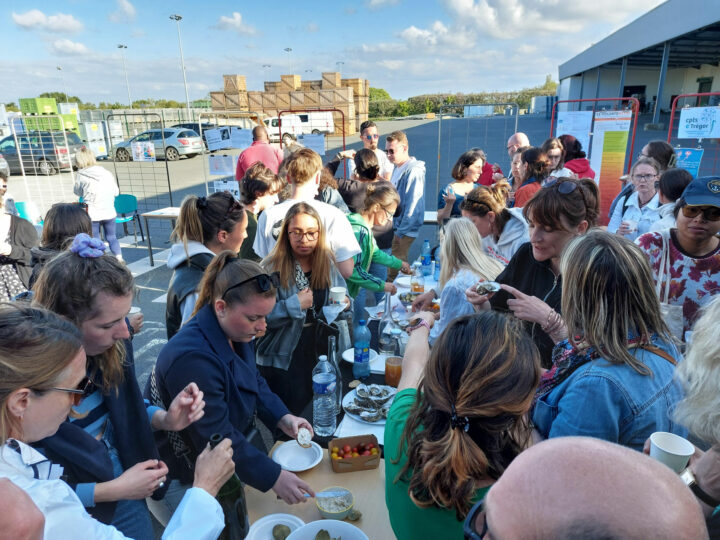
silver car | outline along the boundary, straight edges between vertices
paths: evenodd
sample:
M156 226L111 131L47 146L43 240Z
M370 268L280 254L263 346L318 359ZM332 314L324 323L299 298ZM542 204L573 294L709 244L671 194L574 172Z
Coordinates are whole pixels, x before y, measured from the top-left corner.
M195 131L184 128L165 128L164 130L158 129L151 129L132 138L115 145L114 154L116 161L125 162L132 160L132 144L136 142L153 142L155 147L155 156L164 157L169 161L178 160L182 155L191 158L204 151L202 139Z

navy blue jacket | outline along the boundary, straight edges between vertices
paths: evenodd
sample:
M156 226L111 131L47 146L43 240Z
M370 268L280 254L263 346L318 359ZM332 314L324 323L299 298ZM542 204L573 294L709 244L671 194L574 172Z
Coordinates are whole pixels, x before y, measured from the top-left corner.
M237 473L242 481L262 491L266 491L274 485L280 473L281 467L246 440L243 433L252 421L256 411L263 422L271 428L289 411L279 397L274 394L256 368L254 347L253 343L234 343L234 351L219 324L212 306L206 305L162 348L155 369L155 375L162 400L166 403L190 382L196 382L200 390L204 392L205 413L202 418L189 426L184 432L185 436L192 444L195 455L204 448L212 435L218 433L232 440ZM177 471L171 471L172 475L185 480ZM168 456L167 462L175 461Z
M111 391L102 398L109 412L109 419L113 426L119 458L125 470L140 462L150 459L160 459L155 443L145 404L135 374L133 349L130 340L125 340L126 356L123 368L124 378L117 392ZM83 429L69 421L65 421L60 426L56 434L33 445L51 460L64 468L64 475L71 486L81 483L106 482L114 479L113 468L105 443L97 440ZM112 520L115 509L115 502L106 502L85 509L96 519L109 524ZM152 498L161 498L167 488L155 492ZM97 374L96 383L101 377Z

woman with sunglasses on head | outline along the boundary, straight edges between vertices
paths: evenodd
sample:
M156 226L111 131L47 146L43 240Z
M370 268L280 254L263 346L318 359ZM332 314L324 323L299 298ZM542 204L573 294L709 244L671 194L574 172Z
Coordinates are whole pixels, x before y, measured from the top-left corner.
M255 426L255 414L271 429L276 427L292 438L296 438L299 427L306 427L312 434L312 427L305 419L292 415L279 397L272 392L256 367L254 339L267 330L267 318L275 306L278 282L276 275L267 273L257 262L238 259L233 251L224 251L216 256L207 269L200 286L200 292L193 317L162 349L149 383L151 390L164 403L191 381L196 381L203 390L207 404L205 416L182 432L183 450L192 460L216 432L232 439L237 474L242 481L263 492L271 489L288 504L304 502L306 494L315 495L309 485L270 459ZM181 481L180 490L189 484L193 475L183 455L176 456L171 446L164 444L161 450L171 469Z
M183 201L175 227L171 235L171 240L177 243L172 244L167 266L174 271L168 287L166 309L166 329L169 340L191 316L197 299L199 284L205 270L214 256L224 250L230 250L238 254L247 236L246 231L249 219L243 207L229 192L225 191L201 197L189 194Z
M438 224L444 224L450 217L460 217L462 203L467 194L473 190L481 175L486 159L485 153L480 148L474 148L464 153L459 157L452 170L451 175L454 181L445 186L438 194L437 215Z
M671 305L681 306L683 329L680 338L684 339L684 333L691 329L701 307L709 303L714 296L720 294L720 196L720 177L700 177L690 183L676 203L675 210L676 224L674 228L643 234L635 241L648 257L660 300Z
M168 469L159 458L152 430L179 431L202 416L204 407L203 395L194 383L189 383L168 401L167 411L149 405L144 401L136 379L133 352L127 318L134 295L132 274L123 263L108 255L102 242L85 234L76 235L70 248L47 263L33 289L35 303L69 319L80 329L87 358L87 374L96 388L53 436L37 443L39 449L55 462L64 467L64 473L89 512L100 521L113 524L126 535L138 539L153 538L153 531L145 497L163 497Z
M349 297L356 298L361 288L376 292L389 292L393 294L397 291L396 287L393 283L385 281L369 272L369 267L373 262L396 270L400 269L405 273L411 273L409 264L379 249L372 233L372 228L376 226L384 226L391 222L400 202L400 198L394 187L385 185L369 185L367 189L363 207L357 212L347 216L362 251L354 257L355 264L352 275L347 279ZM358 302L355 302L355 321L365 318L364 307Z
M543 367L548 368L551 364L552 350L555 344L566 337L566 328L559 313L561 294L563 285L560 270L560 258L567 244L576 236L584 234L596 224L599 213L599 195L597 185L590 179L572 179L562 178L541 189L523 208L523 213L529 224L530 240L517 251L497 280L501 285L502 290L494 294L478 294L473 286L466 291L467 299L479 309L493 309L512 312L517 317L525 322L525 327L539 349Z
M87 513L77 495L60 476L65 470L52 463L29 445L53 436L66 419L94 390L86 375L86 356L83 347L84 338L78 328L66 319L46 310L28 307L20 304L0 304L0 442L2 457L0 461L0 478L7 479L29 496L41 512L44 519L39 538L54 540L75 539L79 537L116 539L127 538L121 531L95 520ZM166 528L163 539L216 539L224 526L224 513L214 497L233 472L231 442L226 439L213 450L206 449L196 463L193 489L188 492L175 517Z
M526 418L540 377L538 350L516 320L503 314L492 312L459 317L449 324L430 350L428 340L434 320L433 313L421 312L415 325L410 327L410 337L403 360L402 375L385 425L385 498L394 534L398 539L435 538L459 538L463 520L474 503L483 496L518 454L529 445L531 430Z
M630 174L631 181L634 187L634 192L618 202L607 227L607 232L619 234L631 240L648 231L653 224L661 218L658 211L660 204L656 186L657 180L661 171L660 165L652 158L646 157L641 157L633 164Z
M317 321L322 315L322 307L328 303L330 287L346 287L346 282L334 264L334 257L327 245L325 231L317 211L310 205L300 202L291 207L284 219L277 243L262 265L269 273L278 272L277 302L267 318L267 331L257 342L257 362L260 371L271 389L283 402L293 414L299 415L312 398L312 370L316 364L318 354L327 354L327 343L316 343Z

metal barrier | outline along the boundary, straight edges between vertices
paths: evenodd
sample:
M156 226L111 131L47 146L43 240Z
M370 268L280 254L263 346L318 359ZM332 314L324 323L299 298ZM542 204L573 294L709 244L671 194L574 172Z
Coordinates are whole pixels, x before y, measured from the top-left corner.
M465 121L465 141L462 152L456 156L457 158L463 152L475 147L481 147L488 155L488 147L500 140L504 143L510 136L518 130L519 104L512 102L501 102L497 103L478 103L445 105L441 106L438 113L437 158L436 183L436 194L440 192L440 170L449 171L453 165L449 160L451 156L451 149L453 142L453 123L462 118L453 118L447 121L447 150L445 155L446 163L441 163L443 156L441 151L443 134L443 120L445 111L469 107L492 107L493 113L488 115L468 116L461 119ZM498 134L497 129L489 130L498 126L490 126L489 119L497 119L501 116L504 120L502 134ZM470 127L471 121L476 121L477 125L484 127L482 135L478 137L478 131L474 132L471 138L471 131ZM512 131L508 131L508 120L512 121L514 116L514 124ZM503 114L495 114L497 109L502 110ZM508 110L514 111L514 115L506 114Z
M695 153L696 164L687 168L696 174L693 176L715 176L720 174L720 144L717 138L708 137L686 138L680 139L677 135L679 129L680 115L676 115L679 103L683 101L695 101L694 105L687 103L679 109L683 111L695 107L714 107L720 109L716 106L700 104L707 97L709 102L714 96L720 99L720 92L710 92L708 93L695 93L678 95L673 99L668 127L667 142L676 148L684 148L686 156ZM682 166L683 155L678 151L678 160Z

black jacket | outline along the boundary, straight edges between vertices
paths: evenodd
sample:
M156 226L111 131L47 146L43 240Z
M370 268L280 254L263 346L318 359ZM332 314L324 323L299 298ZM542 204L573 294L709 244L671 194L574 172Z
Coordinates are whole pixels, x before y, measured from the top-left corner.
M8 242L11 246L11 252L6 256L0 254L0 264L13 264L22 282L28 289L31 272L31 248L38 246L38 235L34 226L28 221L15 215L11 215L11 222L9 230L9 237Z
M550 261L538 261L533 257L531 242L522 245L512 258L505 269L497 278L497 282L509 285L528 295L538 297L559 313L561 308L561 296L562 286L560 274L556 275L550 267ZM532 338L539 350L543 368L550 368L552 364L552 351L555 344L546 333L541 329L538 323L524 322L525 328ZM502 289L489 300L494 310L509 311L507 302L512 296Z
M176 267L171 278L168 290L166 309L166 328L168 340L174 336L179 330L182 324L182 320L181 305L187 296L195 292L203 276L205 270L212 260L215 255L208 253L199 253L192 256L182 264Z

